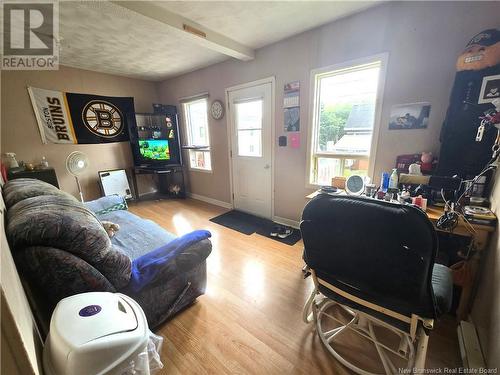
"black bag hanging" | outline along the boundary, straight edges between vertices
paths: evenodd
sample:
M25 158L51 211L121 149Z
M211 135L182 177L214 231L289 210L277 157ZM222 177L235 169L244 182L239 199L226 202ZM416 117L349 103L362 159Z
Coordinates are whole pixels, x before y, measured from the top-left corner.
M473 37L457 60L457 72L451 93L450 102L442 129L440 139L442 143L438 167L436 174L452 176L456 174L463 178L470 178L479 173L491 158L492 153L491 149L496 137L496 131L485 132L481 143L475 140L480 121L479 117L486 111L494 106L490 103L496 96L500 98L500 77L494 77L500 75L500 29L488 29Z

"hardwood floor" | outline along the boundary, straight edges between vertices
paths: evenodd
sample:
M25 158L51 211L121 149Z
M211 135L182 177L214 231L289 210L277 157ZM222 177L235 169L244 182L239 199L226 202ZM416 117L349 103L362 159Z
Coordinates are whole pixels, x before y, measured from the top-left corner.
M301 317L302 308L312 288L312 280L302 278L302 242L289 246L256 234L248 236L213 223L208 219L228 210L199 201L188 199L143 202L130 205L130 211L144 218L151 219L172 233L181 235L196 229L209 229L212 234L213 250L207 261L208 281L206 294L198 298L197 302L166 323L155 332L165 337L161 360L165 366L161 374L349 374L348 370L335 360L324 348L310 325L303 324ZM427 359L427 367L458 367L460 360L454 317L443 317L431 335ZM374 362L376 358L364 348L350 343L346 350L363 361Z

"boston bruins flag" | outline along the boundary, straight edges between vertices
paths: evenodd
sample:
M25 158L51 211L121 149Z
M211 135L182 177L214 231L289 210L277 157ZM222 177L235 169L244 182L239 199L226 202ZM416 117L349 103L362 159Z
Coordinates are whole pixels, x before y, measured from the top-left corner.
M126 121L126 114L134 112L134 103L132 97L109 97L93 95L71 93L28 87L28 89L43 143L88 144L129 141L128 127Z

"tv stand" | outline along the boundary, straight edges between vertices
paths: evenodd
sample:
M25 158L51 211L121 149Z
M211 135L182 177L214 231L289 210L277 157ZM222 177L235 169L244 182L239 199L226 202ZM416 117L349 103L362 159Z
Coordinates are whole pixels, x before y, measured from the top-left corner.
M180 165L172 165L168 166L135 166L133 169L133 181L135 198L137 201L142 200L160 199L181 198L186 198L186 193L184 180L183 167ZM156 185L156 191L141 194L137 180L137 175L151 175Z

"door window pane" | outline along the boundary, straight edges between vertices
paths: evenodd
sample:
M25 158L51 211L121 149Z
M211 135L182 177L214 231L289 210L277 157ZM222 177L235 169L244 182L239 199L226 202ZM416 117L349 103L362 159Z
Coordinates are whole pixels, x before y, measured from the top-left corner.
M257 157L262 157L262 107L263 103L262 99L256 100L236 103L236 119L238 151L238 156Z
M238 155L241 156L262 157L262 130L238 130Z
M263 102L261 98L258 100L236 103L236 116L237 128L238 130L247 129L262 129L262 106Z

